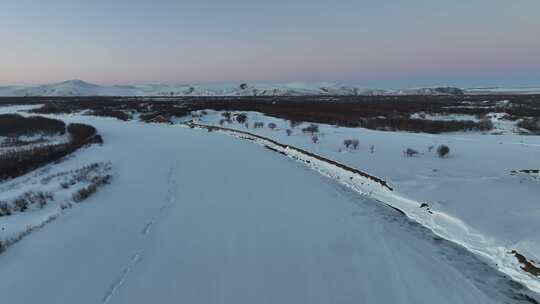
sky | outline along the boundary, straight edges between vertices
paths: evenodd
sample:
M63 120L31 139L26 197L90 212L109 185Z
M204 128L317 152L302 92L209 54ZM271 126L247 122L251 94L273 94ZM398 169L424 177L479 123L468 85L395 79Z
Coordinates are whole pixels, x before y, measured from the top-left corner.
M0 0L0 85L31 85L58 82L70 79L79 79L100 84L273 82L306 81L342 81L370 87L407 87L437 85L476 86L492 85L523 86L540 86L540 0L271 0L196 0L175 1L169 0Z

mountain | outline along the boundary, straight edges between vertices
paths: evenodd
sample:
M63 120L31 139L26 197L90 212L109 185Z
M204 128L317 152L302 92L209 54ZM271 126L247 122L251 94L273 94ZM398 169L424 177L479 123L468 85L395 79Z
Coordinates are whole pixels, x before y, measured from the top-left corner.
M453 87L440 87L393 89L370 89L359 86L333 82L295 82L279 84L269 83L254 83L195 85L178 85L158 84L136 85L117 85L109 86L93 84L80 80L69 80L64 82L35 86L8 86L0 87L0 96L12 97L17 96L299 96L322 95L452 95L475 94L495 94L503 92L509 92L526 94L539 91L515 90L511 89L489 88L462 89Z
M63 82L32 87L26 86L16 86L0 87L0 96L93 96L102 95L106 96L115 95L131 95L130 89L123 89L119 88L102 86L90 83L80 80L70 80Z

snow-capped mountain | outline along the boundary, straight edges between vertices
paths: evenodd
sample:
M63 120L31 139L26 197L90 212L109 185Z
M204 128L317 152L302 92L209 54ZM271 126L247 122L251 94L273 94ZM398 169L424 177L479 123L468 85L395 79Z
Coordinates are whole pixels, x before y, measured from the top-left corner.
M110 86L93 84L80 80L69 80L64 82L35 86L8 86L0 87L0 96L132 96L298 96L321 95L451 95L474 94L495 94L509 91L498 88L490 89L463 89L452 87L441 87L394 89L370 89L359 86L333 82L295 82L279 84L269 83L208 84L184 85L153 84L143 85L116 85ZM515 90L510 92L524 94L537 91Z
M448 90L438 89L379 90L362 88L363 87L328 82L310 83L296 82L281 84L249 83L209 85L178 85L156 84L130 86L126 85L108 86L97 85L80 80L70 80L65 82L36 86L12 86L0 87L0 96L293 96L316 95L380 95L449 94L460 93L459 89Z

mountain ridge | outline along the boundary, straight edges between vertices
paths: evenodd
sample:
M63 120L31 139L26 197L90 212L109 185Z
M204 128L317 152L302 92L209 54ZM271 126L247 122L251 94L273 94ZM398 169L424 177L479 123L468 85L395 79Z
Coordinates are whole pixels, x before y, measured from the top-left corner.
M359 86L335 82L294 82L277 84L267 83L212 84L205 85L201 84L188 84L180 85L158 84L134 85L100 85L91 83L78 79L71 79L63 82L33 86L0 86L0 96L5 97L43 96L48 97L91 96L156 96L160 97L191 96L302 96L325 95L448 95L479 94L498 94L511 93L515 94L540 93L540 88L522 89L508 89L493 87L466 89L447 86L398 89L372 89Z

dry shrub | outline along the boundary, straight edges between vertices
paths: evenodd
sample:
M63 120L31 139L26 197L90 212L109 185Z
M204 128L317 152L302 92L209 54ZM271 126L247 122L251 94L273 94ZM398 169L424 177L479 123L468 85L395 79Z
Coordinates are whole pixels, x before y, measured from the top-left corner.
M403 152L406 157L414 157L418 155L419 153L419 152L411 148L408 148L404 151Z
M49 135L64 134L66 128L64 122L59 120L36 116L30 117L26 117L16 114L4 114L0 116L0 136L18 136L22 135L45 134Z
M309 126L302 129L303 132L305 133L309 133L314 134L319 132L319 126L315 124L310 124Z
M523 128L533 132L540 132L540 118L530 118L526 119L521 120L523 121L518 122L518 126L521 128Z
M104 176L99 176L94 178L88 186L82 188L76 192L74 193L72 197L74 201L78 203L83 201L89 197L96 192L98 188L102 186L110 183L111 175L106 175Z
M246 122L248 118L246 113L242 113L235 115L235 118L238 123L244 123Z
M440 145L437 149L437 153L439 157L443 158L447 156L449 154L450 150L450 148L448 146L444 145Z
M68 132L71 135L72 143L82 145L88 142L91 138L97 134L97 133L96 129L92 126L86 125L87 124L71 123L73 124L69 124L67 128Z
M66 143L50 145L44 145L38 146L28 149L13 150L0 155L0 181L22 175L46 164L54 162L59 160L75 151L79 148L87 144L97 143L102 144L103 140L94 127L83 124L71 124L66 128L71 137L70 142Z
M111 117L116 118L123 121L126 121L130 119L130 115L129 115L122 111L109 109L107 108L103 108L105 109L98 109L91 111L88 115L98 116L107 117Z
M12 206L6 204L2 206L3 211L2 212L3 215L10 215L12 211L24 212L32 206L36 206L40 208L45 207L49 200L53 200L53 196L51 193L38 191L39 192L29 191L18 197L13 201Z

